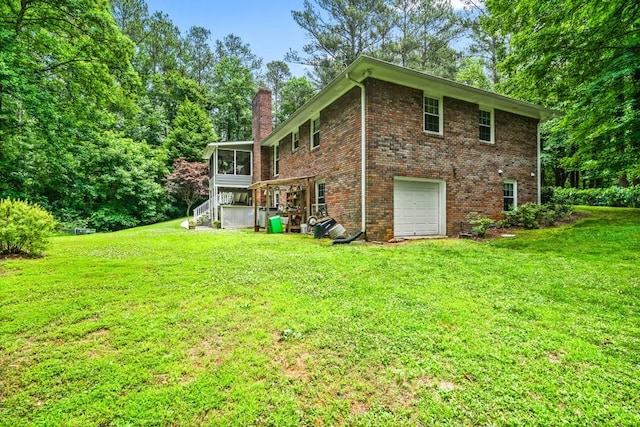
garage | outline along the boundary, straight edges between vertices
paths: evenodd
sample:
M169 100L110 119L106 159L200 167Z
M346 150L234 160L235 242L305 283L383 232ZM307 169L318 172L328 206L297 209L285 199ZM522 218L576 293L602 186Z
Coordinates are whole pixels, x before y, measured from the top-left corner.
M444 220L444 182L429 180L419 180L396 177L394 181L394 237L428 236L445 235Z

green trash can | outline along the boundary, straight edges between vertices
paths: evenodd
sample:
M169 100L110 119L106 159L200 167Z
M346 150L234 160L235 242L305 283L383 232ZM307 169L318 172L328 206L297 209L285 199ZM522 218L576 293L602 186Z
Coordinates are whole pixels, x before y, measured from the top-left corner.
M269 217L271 232L272 233L282 233L283 231L283 227L282 220L280 216Z

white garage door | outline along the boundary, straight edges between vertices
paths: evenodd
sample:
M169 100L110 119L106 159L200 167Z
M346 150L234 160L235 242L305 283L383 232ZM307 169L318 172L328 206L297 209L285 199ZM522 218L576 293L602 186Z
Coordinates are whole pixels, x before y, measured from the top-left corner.
M394 236L399 237L436 235L440 234L440 195L439 193L440 185L436 182L412 181L395 179L394 182Z

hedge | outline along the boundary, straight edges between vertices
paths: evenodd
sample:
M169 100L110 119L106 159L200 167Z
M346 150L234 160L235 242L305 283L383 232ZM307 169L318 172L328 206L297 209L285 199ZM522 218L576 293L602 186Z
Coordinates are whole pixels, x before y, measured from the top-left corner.
M633 187L618 187L583 189L552 187L546 187L543 191L543 203L548 202L562 204L578 205L597 206L624 207L640 207L640 184Z

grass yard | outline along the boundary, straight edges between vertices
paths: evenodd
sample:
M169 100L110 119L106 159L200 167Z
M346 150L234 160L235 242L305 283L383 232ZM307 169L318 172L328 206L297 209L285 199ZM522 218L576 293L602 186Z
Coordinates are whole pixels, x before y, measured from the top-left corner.
M480 242L456 239L413 242L401 245L330 245L307 236L224 231L187 231L172 222L115 233L54 238L46 258L0 260L0 426L181 425L328 425L640 425L640 209L582 208L591 216L566 227L518 233L517 238Z

